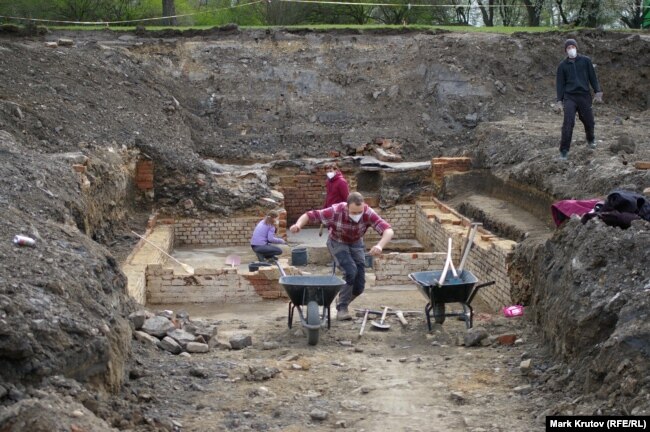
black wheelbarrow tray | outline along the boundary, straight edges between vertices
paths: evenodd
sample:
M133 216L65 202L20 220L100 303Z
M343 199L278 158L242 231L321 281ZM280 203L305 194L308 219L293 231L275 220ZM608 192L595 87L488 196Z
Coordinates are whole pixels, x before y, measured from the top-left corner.
M331 325L331 316L330 305L341 289L345 285L345 281L333 274L329 275L285 275L281 268L282 275L279 282L283 287L290 299L289 308L288 327L292 328L294 312L297 308L302 326L308 330L308 343L315 346L318 342L321 327L326 321L328 330ZM303 306L307 306L306 313L303 313ZM323 308L320 314L319 307Z
M427 298L428 302L425 308L425 313L427 320L428 330L432 331L431 317L433 317L436 323L443 324L446 317L456 316L465 321L466 328L471 328L473 324L473 311L471 303L479 289L496 283L493 281L477 285L478 280L469 270L463 270L456 278L449 272L442 284L438 283L443 271L426 271L410 273L408 277L417 284L418 290ZM445 313L445 303L461 303L463 310L462 312L455 312Z

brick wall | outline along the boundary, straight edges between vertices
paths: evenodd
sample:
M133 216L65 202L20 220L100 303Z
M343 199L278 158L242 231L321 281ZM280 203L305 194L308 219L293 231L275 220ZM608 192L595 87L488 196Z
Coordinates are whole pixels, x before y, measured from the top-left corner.
M231 246L244 246L249 244L254 229L256 225L262 218L262 216L255 217L216 218L204 219L178 219L174 221L175 236L175 240L178 245L208 245ZM278 229L278 236L282 235Z
M128 294L141 304L145 304L147 286L146 269L149 264L162 264L168 259L164 254L154 247L141 239L122 266L122 270L127 277L128 282L127 287ZM173 226L169 225L157 225L145 234L145 238L168 253L172 253L174 242L174 233Z
M412 239L416 238L416 228L415 224L416 218L416 206L412 204L403 204L386 209L373 208L378 214L390 224L395 232L394 239ZM371 247L371 242L376 242L381 237L370 227L364 237L364 241Z
M432 173L434 182L440 184L443 180L445 175L455 172L467 172L471 170L471 159L468 157L441 157L432 159Z
M389 253L373 258L373 266L376 278L375 285L377 286L413 284L408 277L409 273L420 271L443 269L446 256L434 253Z
M326 194L326 179L325 171L321 166L312 171L308 171L295 168L291 169L275 170L273 175L277 175L279 181L278 190L284 194L284 198L285 208L287 212L287 223L294 224L298 217L307 211L315 209L321 209L324 203ZM342 172L348 183L350 192L356 189L355 173L347 169L342 169Z
M508 275L508 268L516 243L509 240L502 240L481 228L475 237L474 246L469 254L465 267L478 278L478 284L495 280L495 285L481 289L478 294L489 306L496 310L503 306L511 304L510 291L511 287ZM457 268L460 264L461 254L470 223L468 219L436 200L425 202L418 202L413 206L414 218L414 237L426 248L438 252L447 253L448 238L452 238L452 259ZM444 266L445 255L437 255L429 253L390 253L374 259L376 286L412 284L407 275L416 271L441 270ZM408 209L402 209L402 213L406 213Z
M319 209L323 207L325 196L325 177L324 173L300 173L295 175L283 177L281 191L284 195L288 222L292 224L305 212L314 209Z
M142 191L147 191L153 189L154 172L153 170L154 168L153 161L149 160L141 159L136 163L136 167L135 178L137 188Z
M482 289L478 295L491 307L496 310L505 305L511 304L511 286L508 274L509 263L516 243L512 241L500 239L488 231L481 228L475 238L475 244L468 256L466 268L474 274L480 283L494 280L497 284ZM415 237L421 244L432 249L437 252L446 252L448 240L451 236L453 246L452 253L453 261L456 266L460 265L461 253L464 242L471 221L436 200L416 203L415 227L416 231ZM436 268L424 267L418 270L436 270ZM441 261L437 269L442 269L445 261ZM379 283L383 283L379 277ZM391 274L386 272L387 277Z
M146 270L147 292L146 300L148 304L199 303L247 303L256 302L266 299L286 298L286 293L278 281L280 276L280 271L276 267L262 268L256 272L247 272L239 273L235 268L203 268L195 269L194 275L180 274L175 274L172 269L164 269L161 264L147 266ZM286 263L283 267L286 274L300 274L299 270L292 267L285 267Z

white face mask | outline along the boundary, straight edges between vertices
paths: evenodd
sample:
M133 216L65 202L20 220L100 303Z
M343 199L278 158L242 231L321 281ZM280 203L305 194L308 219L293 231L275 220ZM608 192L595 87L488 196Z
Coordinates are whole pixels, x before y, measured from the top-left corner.
M361 220L363 214L361 213L362 214L353 215L349 215L349 216L351 220L357 223Z
M577 54L577 50L574 48L572 48L567 50L567 55L568 53L569 58L576 58Z
M329 179L331 179L337 174L334 172L327 172L326 174Z

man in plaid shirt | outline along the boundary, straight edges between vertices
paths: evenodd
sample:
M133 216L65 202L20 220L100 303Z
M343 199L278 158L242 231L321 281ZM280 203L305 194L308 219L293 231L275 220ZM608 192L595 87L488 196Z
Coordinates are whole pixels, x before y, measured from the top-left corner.
M390 241L394 234L390 224L381 218L374 210L364 203L364 198L360 193L354 192L349 194L347 202L335 204L330 207L320 210L313 210L305 213L299 217L295 224L290 227L291 233L297 233L309 222L319 222L328 228L329 234L327 245L338 266L344 270L346 285L340 292L337 307L337 320L348 320L353 319L348 311L348 305L365 290L365 246L362 237L370 226L381 236L378 243L370 249L370 254L375 256L380 255L385 245Z

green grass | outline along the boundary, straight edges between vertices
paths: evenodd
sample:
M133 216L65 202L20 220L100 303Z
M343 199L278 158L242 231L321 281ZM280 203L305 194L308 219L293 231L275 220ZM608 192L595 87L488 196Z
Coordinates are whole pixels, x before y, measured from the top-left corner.
M239 26L241 30L250 29L260 30L273 29L308 30L319 32L324 32L330 30L340 30L345 29L365 31L396 30L412 31L445 30L455 32L468 32L491 33L509 34L521 32L527 32L532 33L556 31L573 31L577 30L576 28L566 29L562 29L555 27L502 27L446 26L410 25L340 25L318 24L313 25L271 26ZM105 30L109 29L115 31L134 31L136 26L94 26L96 25L82 26L76 25L74 26L48 26L48 28L58 30L72 30L76 31L87 30ZM181 31L190 30L206 30L220 26L206 25L202 26L146 26L146 30L150 31L171 30L177 30Z

